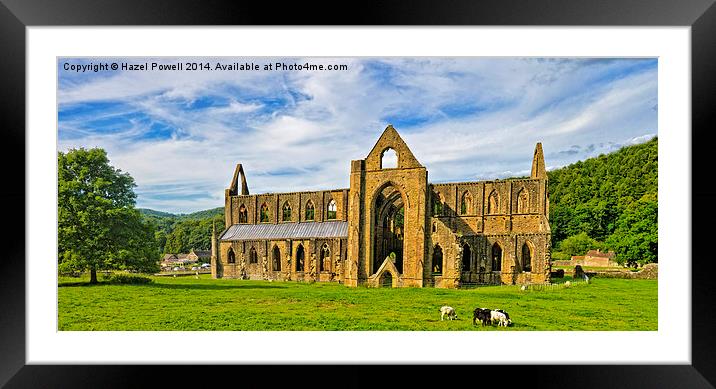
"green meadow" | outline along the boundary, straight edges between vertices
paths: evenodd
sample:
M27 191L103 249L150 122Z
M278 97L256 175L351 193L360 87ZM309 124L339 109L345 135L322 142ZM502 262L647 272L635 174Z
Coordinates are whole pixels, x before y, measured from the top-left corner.
M60 278L58 284L58 322L60 331L361 331L389 330L414 331L656 331L658 327L657 304L658 281L654 280L592 278L591 283L577 282L565 288L566 277L555 284L521 290L519 286L492 286L455 290L428 288L351 288L337 284L211 279L208 274L199 277L152 277L152 283L137 285L101 283L97 285L88 285L88 278ZM472 312L475 307L500 308L508 312L513 322L509 328L472 326ZM438 310L443 304L456 308L458 321L441 321Z

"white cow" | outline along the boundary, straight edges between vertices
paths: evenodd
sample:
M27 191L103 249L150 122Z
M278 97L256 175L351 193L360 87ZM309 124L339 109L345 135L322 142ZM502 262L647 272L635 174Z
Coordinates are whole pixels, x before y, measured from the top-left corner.
M451 320L457 319L457 315L455 309L449 306L442 306L439 311L441 315L441 321L443 320L446 315L450 321Z

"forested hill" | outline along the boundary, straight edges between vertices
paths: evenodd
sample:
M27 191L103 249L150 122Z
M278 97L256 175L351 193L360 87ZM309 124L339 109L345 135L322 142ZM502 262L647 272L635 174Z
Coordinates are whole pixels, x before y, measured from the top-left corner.
M161 253L188 253L191 249L202 250L209 250L211 246L211 232L214 224L218 233L224 230L224 207L213 208L188 214L174 214L147 209L139 209L144 218L156 227L155 238Z
M657 262L658 232L657 224L658 158L658 139L654 138L646 143L625 147L615 152L575 163L566 167L548 172L550 199L550 225L552 229L553 249L571 255L583 255L586 248L603 248L616 250L618 260L633 263Z
M137 208L141 213L146 216L152 216L162 218L171 218L184 220L191 219L202 219L215 216L224 214L224 207L219 207L211 209L199 211L187 214L176 214L165 212L144 208Z

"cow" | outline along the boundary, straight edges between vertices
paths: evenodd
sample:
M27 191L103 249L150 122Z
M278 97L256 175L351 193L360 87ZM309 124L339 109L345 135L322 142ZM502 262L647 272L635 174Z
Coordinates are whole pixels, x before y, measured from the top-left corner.
M486 326L491 320L491 310L486 308L476 308L473 312L473 325L476 325L476 320L480 320L482 324L482 326Z
M491 318L491 322L493 323L497 322L499 327L500 326L504 326L506 327L512 324L512 322L508 314L504 311L500 309L495 309L490 312Z
M457 319L457 315L453 307L447 306L442 306L439 310L439 311L441 315L441 321L443 320L445 316L447 316L449 320L453 320Z

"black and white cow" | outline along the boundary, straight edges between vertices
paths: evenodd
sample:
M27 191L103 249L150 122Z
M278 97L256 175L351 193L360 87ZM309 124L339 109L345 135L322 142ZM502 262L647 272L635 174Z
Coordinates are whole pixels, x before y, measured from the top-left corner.
M473 312L473 325L476 325L476 321L479 320L482 324L482 326L485 326L489 324L491 320L491 310L486 308L476 308Z

